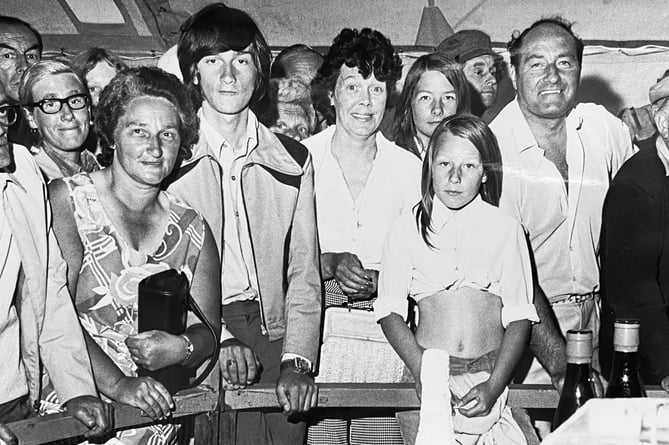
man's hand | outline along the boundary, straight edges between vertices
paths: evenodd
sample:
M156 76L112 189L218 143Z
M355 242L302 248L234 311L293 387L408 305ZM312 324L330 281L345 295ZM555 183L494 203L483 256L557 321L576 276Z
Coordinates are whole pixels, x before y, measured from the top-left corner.
M5 424L0 423L0 445L18 445L18 440L9 428Z
M93 396L81 396L70 399L62 405L66 410L68 414L75 418L83 424L89 429L83 436L87 438L99 437L107 433L112 429L113 421L112 406Z
M184 339L179 336L162 331L156 330L151 330L127 337L125 341L134 362L138 365L148 370L153 371L161 369L171 365L180 364L184 359L186 352L184 345Z
M231 338L221 343L219 359L219 363L223 379L234 389L242 389L253 383L261 366L260 362L255 354L250 348L240 341L235 338Z
M120 402L139 408L148 416L155 420L162 420L169 416L174 406L173 400L169 392L164 385L150 377L132 377L124 376L119 381L117 385L117 390L114 399Z
M277 384L276 391L277 399L285 414L289 416L301 412L305 412L317 406L318 398L318 388L311 376L301 373L294 369L286 368L281 371Z
M334 278L344 293L345 294L355 299L366 299L370 297L376 289L376 282L375 278L378 278L378 274L373 271L363 269L362 263L356 255L348 252L336 253L333 260Z

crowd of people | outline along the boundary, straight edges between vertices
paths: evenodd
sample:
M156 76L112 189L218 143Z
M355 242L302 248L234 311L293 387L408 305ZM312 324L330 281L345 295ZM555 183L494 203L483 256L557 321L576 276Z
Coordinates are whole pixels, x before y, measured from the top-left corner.
M376 29L342 29L324 55L301 43L287 48L272 59L270 48L256 22L244 11L213 2L184 21L172 62L158 64L178 70L171 73L157 67L129 67L105 48L90 48L70 60L43 59L41 35L29 24L14 17L0 17L0 283L0 413L0 443L17 441L7 423L64 409L87 427L86 438L141 444L175 443L180 427L169 417L175 403L167 386L144 372L180 367L193 372L218 356L214 379L226 389L273 383L281 410L245 410L220 413L233 426L224 441L239 444L413 444L428 434L445 434L458 444L534 444L551 429L546 414L506 406L509 382L551 384L560 390L566 366L565 333L572 328L592 330L596 377L605 385L611 362L613 320L633 317L641 320L641 371L646 383L669 386L669 314L664 288L669 287L665 250L669 231L669 75L651 88L649 112L657 129L654 143L635 147L632 129L600 105L575 102L583 61L583 42L562 17L540 19L508 41L509 65L493 50L489 36L480 30L462 30L446 38L434 51L416 58L403 80L403 63L389 39ZM361 413L319 411L315 375L334 364L319 360L324 313L339 306L369 310L406 368L401 380L414 382L422 411L369 410ZM209 324L189 315L184 333L139 329L138 287L141 280L174 268L187 277L191 296ZM109 401L134 405L155 421L151 426L113 432Z

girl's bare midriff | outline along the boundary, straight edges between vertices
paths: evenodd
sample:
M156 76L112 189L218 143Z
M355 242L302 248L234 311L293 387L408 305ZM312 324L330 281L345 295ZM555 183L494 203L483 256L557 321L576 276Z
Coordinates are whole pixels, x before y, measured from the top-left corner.
M425 348L436 348L446 350L450 355L462 358L477 358L490 351L498 349L501 343L504 332L501 321L501 298L491 293L466 287L455 290L444 290L422 299L418 302L419 312L419 320L416 336L418 343Z

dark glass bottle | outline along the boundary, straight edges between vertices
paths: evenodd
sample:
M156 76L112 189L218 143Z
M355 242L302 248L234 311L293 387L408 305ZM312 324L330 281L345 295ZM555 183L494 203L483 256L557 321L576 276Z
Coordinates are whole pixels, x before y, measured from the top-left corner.
M614 326L614 337L613 341L614 353L610 378L605 397L610 398L633 397L647 397L640 377L639 368L638 348L639 344L639 332L640 324L639 320L629 319L620 319L615 321Z
M564 384L560 396L559 402L556 410L552 428L555 429L560 425L588 400L595 397L595 392L592 380L591 366L592 356L592 332L588 330L569 330L567 333L567 366Z

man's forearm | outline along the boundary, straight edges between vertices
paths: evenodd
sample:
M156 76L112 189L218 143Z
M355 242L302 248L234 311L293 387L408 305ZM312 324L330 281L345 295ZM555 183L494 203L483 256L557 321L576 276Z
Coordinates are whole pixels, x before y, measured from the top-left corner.
M546 296L539 286L535 283L534 305L541 322L532 326L530 342L530 348L533 354L552 377L564 374L566 367L566 344L561 332L555 315Z

